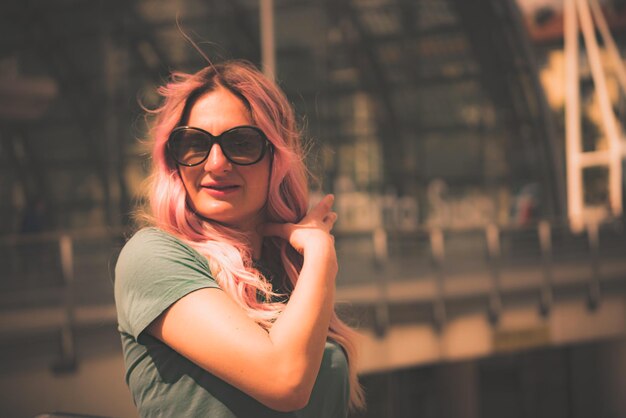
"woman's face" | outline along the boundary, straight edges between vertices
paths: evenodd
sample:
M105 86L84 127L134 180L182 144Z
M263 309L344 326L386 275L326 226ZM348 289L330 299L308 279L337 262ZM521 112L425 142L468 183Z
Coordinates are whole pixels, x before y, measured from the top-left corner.
M268 194L270 171L270 152L266 153L262 160L252 165L242 166L231 163L224 155L219 145L214 143L205 162L193 167L179 166L179 171L187 193L188 201L198 214L208 219L237 228L243 231L252 231L265 220L264 208ZM215 136L235 127L245 125L253 125L250 113L241 100L225 88L219 86L214 90L200 97L191 109L187 125L203 129Z

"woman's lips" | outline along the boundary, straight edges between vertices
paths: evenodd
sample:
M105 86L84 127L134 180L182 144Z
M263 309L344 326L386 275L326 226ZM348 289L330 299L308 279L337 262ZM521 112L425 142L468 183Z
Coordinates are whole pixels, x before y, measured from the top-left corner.
M205 192L212 196L216 197L220 197L228 195L233 193L239 190L240 186L236 185L205 185L201 187Z

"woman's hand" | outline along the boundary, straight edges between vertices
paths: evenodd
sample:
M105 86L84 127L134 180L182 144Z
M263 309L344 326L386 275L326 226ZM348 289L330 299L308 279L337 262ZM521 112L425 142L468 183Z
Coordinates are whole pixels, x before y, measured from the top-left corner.
M337 214L331 210L334 199L334 195L326 195L318 204L314 206L304 218L298 224L288 223L281 224L277 223L270 223L266 224L262 227L261 232L264 236L276 236L286 240L301 254L306 255L307 252L320 249L332 248L334 255L334 238L330 233L337 219Z

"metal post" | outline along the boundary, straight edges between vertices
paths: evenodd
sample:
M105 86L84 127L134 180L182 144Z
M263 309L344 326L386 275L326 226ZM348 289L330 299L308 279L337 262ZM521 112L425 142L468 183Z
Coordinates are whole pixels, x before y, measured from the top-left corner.
M388 242L387 233L384 228L380 227L376 227L373 232L372 238L374 246L375 260L377 267L380 268L386 264L388 257Z
M485 233L486 233L487 245L489 255L492 280L492 290L489 298L488 315L490 321L494 326L499 320L502 309L502 301L500 289L500 257L501 253L500 236L499 228L494 224L488 224Z
M587 232L590 252L592 273L588 285L588 306L590 310L596 310L600 303L600 282L601 276L599 254L599 228L596 222L587 223Z
M553 302L552 273L552 245L551 228L549 222L543 220L538 223L538 232L542 256L543 272L543 283L540 292L539 310L542 317L547 317L551 309Z
M64 285L65 287L64 298L65 320L61 329L61 358L53 366L53 371L60 373L70 372L76 370L76 359L74 335L74 311L73 284L74 280L73 257L73 246L72 239L66 235L62 235L59 239L59 248Z
M445 241L443 232L440 228L435 228L430 231L430 241L433 266L435 271L436 293L433 309L433 320L436 331L441 332L446 321L447 314L446 312L444 294L444 273L443 266L445 258Z
M260 20L261 42L261 47L262 69L264 74L269 78L273 80L276 74L275 69L276 65L275 50L274 21L274 15L273 0L260 0Z
M377 271L377 282L379 290L379 297L375 306L374 318L375 322L374 326L375 334L379 337L383 337L386 333L390 325L389 305L387 291L387 277L384 271L388 258L388 241L386 231L381 227L377 227L373 232L372 239L374 250L375 267Z

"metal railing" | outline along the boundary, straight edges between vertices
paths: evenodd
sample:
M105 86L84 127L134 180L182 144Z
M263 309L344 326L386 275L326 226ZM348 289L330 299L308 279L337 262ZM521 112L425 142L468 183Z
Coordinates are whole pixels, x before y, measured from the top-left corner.
M493 224L480 228L457 230L438 228L423 228L410 231L391 231L382 229L338 234L337 243L340 260L340 288L346 286L345 298L350 300L350 290L366 283L377 290L354 302L374 306L374 328L379 335L383 335L389 327L390 307L395 303L405 303L413 299L430 305L432 322L435 329L441 330L447 321L449 304L460 298L480 297L486 301L486 313L491 323L497 324L502 314L504 296L519 293L534 294L539 313L544 317L549 315L554 303L555 289L582 290L584 300L590 310L595 310L600 305L603 286L611 291L620 287L619 283L626 280L626 235L621 220L601 225L591 224L581 233L572 233L567 224L542 221L526 227L503 227ZM402 290L411 288L400 284L410 282L430 285L415 288L414 292ZM364 241L370 241L369 253L372 263L364 263L367 247ZM428 289L426 300L417 292ZM361 237L361 243L355 242L355 237Z
M419 302L430 306L434 329L441 330L448 319L450 303L464 298L479 297L486 302L486 313L493 324L498 322L505 304L503 300L506 295L525 292L535 294L537 307L541 315L548 316L555 300L555 289L570 286L582 287L587 305L592 310L598 307L606 283L626 280L626 235L623 224L619 220L609 224L591 225L582 233L573 234L566 225L544 221L524 228L501 227L493 224L480 228L461 230L438 228L419 228L408 231L377 228L367 231L336 231L336 241L340 264L338 287L343 300L372 307L376 334L383 335L390 326L390 308L397 303ZM58 319L47 326L60 333L62 352L59 367L71 368L75 364L74 329L85 325L77 311L84 307L113 304L113 269L117 254L123 245L127 231L110 229L25 236L6 236L0 238L0 310L13 312L50 306L57 307ZM0 337L14 334L16 330L6 319L0 328ZM47 327L34 325L26 328L27 332L38 332ZM420 285L410 291L403 291L405 284ZM114 317L105 319L114 323ZM359 293L364 288L370 292Z
M32 235L13 235L0 238L0 303L1 316L0 341L3 336L11 338L17 335L54 332L60 336L60 356L53 366L55 372L73 371L76 365L75 330L77 326L76 315L78 305L84 306L109 304L113 302L112 281L112 264L117 253L123 244L123 232L119 230L98 230L50 233ZM15 315L20 312L35 312L35 315Z

